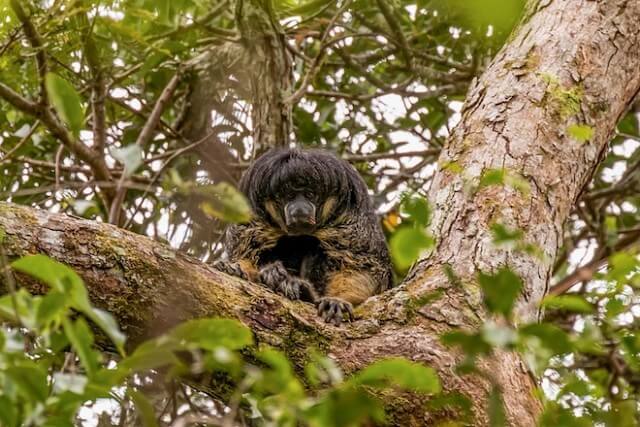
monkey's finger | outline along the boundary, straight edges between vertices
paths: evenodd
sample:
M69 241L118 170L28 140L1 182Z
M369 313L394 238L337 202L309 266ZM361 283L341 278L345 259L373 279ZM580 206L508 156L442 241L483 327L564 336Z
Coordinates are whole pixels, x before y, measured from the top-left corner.
M289 298L293 300L299 300L300 298L300 288L298 284L297 283L293 283L287 282L287 286L290 295Z
M323 316L323 314L327 308L328 304L328 301L322 299L318 306L317 312L318 316Z
M335 314L333 318L333 324L336 326L340 326L343 316L342 310L341 309L340 304L336 304Z
M326 323L331 323L332 320L336 313L336 305L334 304L329 303L329 305L328 309L325 313L324 315L324 319Z
M345 312L348 316L348 318L350 322L354 320L355 316L354 317L353 306L349 303L345 303L343 304Z

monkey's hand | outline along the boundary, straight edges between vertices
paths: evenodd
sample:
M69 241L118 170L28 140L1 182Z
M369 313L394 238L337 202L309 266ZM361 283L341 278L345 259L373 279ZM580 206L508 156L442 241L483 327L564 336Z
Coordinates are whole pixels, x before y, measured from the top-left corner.
M261 268L259 274L260 280L265 286L278 294L286 297L292 300L302 300L311 302L315 302L317 297L315 290L312 284L306 280L295 276L290 275L280 260L272 263L268 264Z
M257 281L258 275L257 270L254 265L250 261L246 260L242 260L235 262L230 261L226 260L218 260L213 265L214 268L227 274L241 278L245 280L253 281Z
M340 271L330 274L324 296L318 300L318 314L327 322L339 326L345 314L350 321L354 319L353 307L361 303L375 293L376 283L372 276L367 272L349 270L344 271Z
M341 298L335 297L322 297L318 299L317 309L318 307L318 315L327 323L332 323L336 326L340 325L345 315L349 321L353 321L354 317L353 309L353 305L349 302Z

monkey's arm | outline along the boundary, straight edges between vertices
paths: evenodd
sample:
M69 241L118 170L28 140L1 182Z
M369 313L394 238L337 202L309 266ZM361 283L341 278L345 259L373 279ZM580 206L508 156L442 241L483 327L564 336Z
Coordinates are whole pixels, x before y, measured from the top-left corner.
M376 293L378 289L378 282L372 275L361 271L345 270L330 274L328 280L327 286L323 297L319 299L318 308L318 313L326 322L330 322L337 326L341 323L344 314L351 320L353 319L353 307L358 305Z

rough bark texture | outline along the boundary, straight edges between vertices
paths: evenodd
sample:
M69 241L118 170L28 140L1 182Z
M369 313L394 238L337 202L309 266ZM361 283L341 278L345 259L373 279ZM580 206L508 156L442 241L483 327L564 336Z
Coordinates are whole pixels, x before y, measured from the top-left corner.
M640 3L636 0L559 0L537 2L515 37L505 47L470 91L460 124L445 149L430 197L436 206L434 230L438 239L437 252L420 263L405 284L369 300L357 311L362 319L339 329L319 323L311 306L284 300L256 286L226 276L150 240L112 227L0 203L0 227L5 235L5 245L11 257L41 251L69 264L85 278L94 302L115 314L134 343L183 319L199 316L228 316L238 318L254 329L259 340L282 348L300 368L311 346L329 353L348 373L381 357L402 356L429 364L438 370L446 390L463 393L474 403L475 425L486 425L485 396L491 385L478 377L461 377L453 370L461 355L441 346L438 336L454 327L475 328L485 319L475 274L479 270L488 271L507 264L523 276L526 288L519 306L520 319L535 319L540 298L544 295L563 224L571 207L601 157L618 120L640 89ZM482 364L503 392L510 425L533 426L541 405L533 395L534 385L517 355L502 352ZM494 249L489 227L496 221L523 229L529 242L537 244L545 254L543 261L525 254ZM418 396L402 396L390 401L392 424L405 426L430 425L451 415L426 411ZM593 127L593 137L584 143L572 139L567 129L574 123ZM505 169L507 185L480 186L481 177L494 169ZM452 284L442 269L449 264L461 280ZM19 277L19 281L37 291L37 287Z
M285 37L275 14L271 0L242 0L237 3L236 17L247 56L247 71L250 78L248 82L251 94L253 137L255 151L260 152L272 147L288 146L292 129L292 119L291 106L284 102L284 98L291 92L293 79L291 58L285 43Z
M272 147L289 145L292 128L292 107L283 101L292 88L293 83L292 60L285 43L285 36L276 18L270 1L254 0L241 0L236 3L235 17L240 34L239 41L230 41L215 47L192 61L195 71L191 85L187 108L179 127L184 137L192 142L207 138L197 149L212 180L236 181L238 169L228 167L235 160L229 151L229 146L221 143L213 127L211 112L214 111L234 126L240 117L235 109L240 102L251 105L251 121L247 124L257 153ZM241 137L248 136L241 132Z
M509 265L524 278L525 288L518 312L520 320L534 320L538 312L538 304L547 291L552 265L561 242L563 225L575 201L603 155L618 121L638 92L640 85L640 2L632 0L610 1L556 1L536 1L534 13L520 28L517 34L495 58L484 74L470 89L460 122L440 158L441 169L430 192L430 200L435 204L434 233L440 237L435 255L421 264L421 271L448 262L462 280L472 280L477 271L490 271L501 265ZM526 231L526 242L537 245L543 251L544 259L506 251L493 246L490 225L500 223ZM595 132L588 141L581 142L571 137L570 130L573 125L587 125ZM481 185L482 177L498 170L504 170L506 185Z

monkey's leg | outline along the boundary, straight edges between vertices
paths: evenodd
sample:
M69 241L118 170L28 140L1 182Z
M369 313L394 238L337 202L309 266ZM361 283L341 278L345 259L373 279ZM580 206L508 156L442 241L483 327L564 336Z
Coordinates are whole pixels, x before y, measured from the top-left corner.
M326 322L339 326L345 314L350 321L353 320L353 307L361 303L374 294L377 288L376 282L369 274L355 271L340 271L330 275L324 296L318 299L318 315L323 318Z
M285 268L281 261L276 261L261 268L259 273L261 282L273 291L292 300L301 300L315 302L317 297L315 290L312 284L306 280L292 275Z
M216 269L225 273L247 280L254 282L257 282L259 278L259 273L253 262L247 259L242 259L234 263L233 261L223 260L216 261L213 265Z

